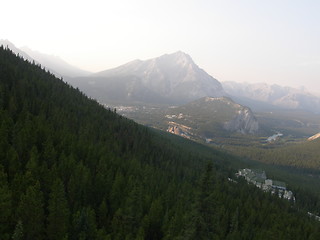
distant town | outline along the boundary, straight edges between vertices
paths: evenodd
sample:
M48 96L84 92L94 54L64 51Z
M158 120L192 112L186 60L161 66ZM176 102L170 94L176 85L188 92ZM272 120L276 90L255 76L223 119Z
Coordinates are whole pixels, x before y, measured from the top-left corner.
M283 182L270 179L267 178L265 171L256 169L255 170L246 168L247 169L240 169L236 174L237 177L244 177L246 181L253 184L257 187L261 189L266 192L271 192L272 194L276 194L281 198L282 198L295 201L295 198L292 191L288 190L287 191L286 184Z

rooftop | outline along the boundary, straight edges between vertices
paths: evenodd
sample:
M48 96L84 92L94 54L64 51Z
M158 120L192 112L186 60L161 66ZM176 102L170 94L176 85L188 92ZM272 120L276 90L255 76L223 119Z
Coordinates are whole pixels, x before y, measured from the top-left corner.
M286 188L286 184L284 182L273 180L273 184L271 185L276 186Z

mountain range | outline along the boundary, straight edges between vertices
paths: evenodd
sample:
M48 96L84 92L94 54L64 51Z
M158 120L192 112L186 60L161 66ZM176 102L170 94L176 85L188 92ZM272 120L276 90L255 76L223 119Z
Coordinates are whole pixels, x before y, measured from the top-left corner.
M103 103L120 103L131 104L135 103L150 104L184 104L203 97L219 97L226 96L241 104L249 107L255 111L264 111L272 109L297 109L310 111L316 113L320 113L320 98L304 89L298 89L290 87L285 87L273 84L261 83L220 82L208 74L198 66L197 66L189 55L181 51L147 60L135 60L115 68L95 73L91 73L78 68L69 64L59 57L38 52L27 47L17 48L14 44L7 40L0 40L0 44L8 47L15 53L30 61L34 61L38 64L40 64L57 76L63 78L75 87L79 87L83 92Z
M249 83L227 82L221 82L224 89L233 99L242 104L249 106L255 110L259 111L272 108L285 109L294 109L305 110L317 113L320 113L320 98L312 94L305 89L304 88L298 89L290 87L285 87L274 84L272 85L265 83Z

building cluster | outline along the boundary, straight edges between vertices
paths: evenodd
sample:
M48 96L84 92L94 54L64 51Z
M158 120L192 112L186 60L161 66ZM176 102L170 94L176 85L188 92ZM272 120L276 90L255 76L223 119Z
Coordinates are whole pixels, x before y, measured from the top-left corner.
M243 177L245 178L247 182L249 182L253 184L257 187L262 189L263 191L267 192L271 192L272 194L276 194L281 198L282 198L295 201L295 198L292 192L286 189L286 184L283 182L270 179L267 179L267 177L265 171L261 170L255 170L249 169L245 168L247 169L240 169L236 175L238 177Z
M318 221L320 221L320 216L318 216L310 212L306 213L308 214L308 216L313 218L317 220Z

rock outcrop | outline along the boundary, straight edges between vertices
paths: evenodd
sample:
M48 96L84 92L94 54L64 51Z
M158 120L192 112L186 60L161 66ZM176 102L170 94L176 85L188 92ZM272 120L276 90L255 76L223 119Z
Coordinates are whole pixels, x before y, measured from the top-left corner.
M320 138L320 133L318 133L312 136L307 139L308 141L312 141L317 139Z
M239 132L243 134L255 134L259 129L259 124L257 120L254 116L252 112L249 108L243 107L243 108L239 110L237 114L233 118L233 119L229 121L224 124L224 128L228 131L237 132Z

